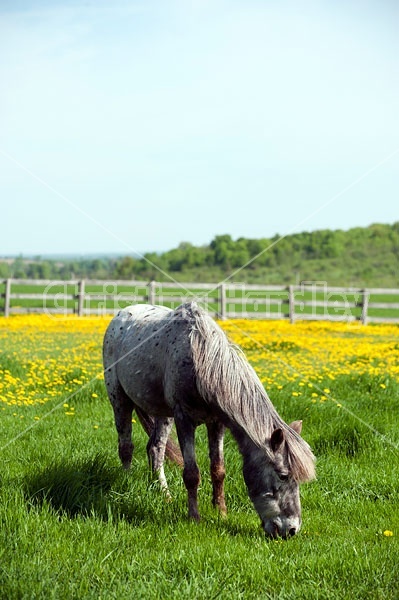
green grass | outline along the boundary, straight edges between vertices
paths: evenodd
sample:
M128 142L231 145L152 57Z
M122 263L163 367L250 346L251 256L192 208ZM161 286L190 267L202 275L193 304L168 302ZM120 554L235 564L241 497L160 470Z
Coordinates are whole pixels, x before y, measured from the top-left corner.
M298 535L286 541L268 541L263 535L257 517L247 495L241 472L241 459L231 435L226 438L226 491L229 516L223 520L212 510L205 431L201 427L197 433L198 458L202 473L200 496L201 524L190 523L186 517L186 495L179 467L167 463L166 469L173 500L168 503L148 472L145 450L146 438L138 424L133 424L135 448L132 470L126 474L118 464L116 435L112 415L102 382L96 381L72 397L75 416L67 416L62 404L67 398L58 397L41 407L4 407L0 428L0 587L2 599L103 599L160 598L331 599L398 599L399 579L399 384L391 378L385 390L370 375L354 378L341 376L333 384L326 382L334 396L362 420L332 404L310 404L292 396L290 384L277 391L272 399L284 419L304 418L304 437L310 442L318 458L318 480L302 486L303 528ZM14 356L8 366L18 372L18 356ZM392 537L384 536L386 530L394 532ZM372 433L371 426L385 437Z

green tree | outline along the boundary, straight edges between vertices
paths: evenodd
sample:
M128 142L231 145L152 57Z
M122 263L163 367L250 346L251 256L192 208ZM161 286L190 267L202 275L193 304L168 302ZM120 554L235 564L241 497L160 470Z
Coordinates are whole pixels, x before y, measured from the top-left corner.
M137 261L130 256L125 256L118 262L114 270L114 274L116 279L134 279L134 274L137 267Z

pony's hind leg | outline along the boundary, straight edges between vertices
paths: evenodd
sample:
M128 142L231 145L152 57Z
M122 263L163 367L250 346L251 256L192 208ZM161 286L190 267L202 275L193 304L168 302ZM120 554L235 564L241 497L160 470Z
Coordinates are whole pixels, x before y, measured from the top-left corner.
M164 417L155 419L154 424L154 428L147 444L147 452L149 463L153 473L157 474L160 485L168 497L170 497L167 482L164 471L164 462L166 445L173 423L173 418Z
M223 516L227 514L224 492L224 487L225 471L223 449L223 445L225 429L224 425L218 422L207 423L209 447L210 468L213 490L213 503L218 509Z
M126 394L117 379L116 374L114 369L110 368L105 370L105 382L109 398L113 408L115 423L118 435L118 449L120 459L124 468L130 469L134 447L132 441L132 413L134 408L134 404Z
M126 399L121 400L117 408L114 407L114 412L116 427L118 434L118 451L120 459L124 468L129 469L131 465L134 446L132 440L132 414L134 406L130 399L126 398Z

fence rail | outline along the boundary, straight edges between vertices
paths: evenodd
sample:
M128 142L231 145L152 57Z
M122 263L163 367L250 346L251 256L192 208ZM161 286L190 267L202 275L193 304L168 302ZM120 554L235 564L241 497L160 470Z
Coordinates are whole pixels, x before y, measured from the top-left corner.
M125 306L140 302L165 305L173 308L190 299L194 299L206 308L210 314L219 318L287 319L292 323L301 320L356 321L363 323L399 323L399 289L373 288L329 287L325 282L304 282L299 285L286 286L228 283L215 284L197 283L168 283L118 280L114 281L92 280L34 280L6 279L0 281L0 310L7 317L13 314L44 313L59 315L74 314L78 316L113 314Z

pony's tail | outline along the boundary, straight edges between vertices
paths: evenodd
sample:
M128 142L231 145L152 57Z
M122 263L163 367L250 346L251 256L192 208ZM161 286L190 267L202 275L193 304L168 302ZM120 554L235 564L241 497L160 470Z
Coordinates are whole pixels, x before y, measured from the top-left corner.
M179 466L182 467L184 463L183 457L180 450L179 445L169 438L166 445L165 454L170 460ZM150 437L154 429L154 418L141 409L135 406L135 410L141 424L146 433Z

